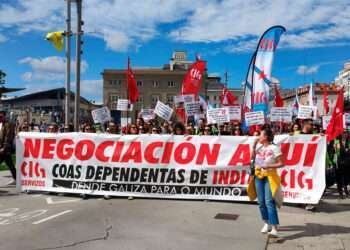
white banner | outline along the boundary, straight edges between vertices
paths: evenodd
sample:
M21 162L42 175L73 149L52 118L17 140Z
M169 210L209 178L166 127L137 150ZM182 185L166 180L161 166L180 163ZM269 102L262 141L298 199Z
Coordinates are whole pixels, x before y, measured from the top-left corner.
M165 104L160 101L158 101L155 108L155 114L164 119L168 121L170 120L173 112L173 109L169 107L169 106Z
M207 112L207 116L208 124L222 124L228 122L230 122L229 112L228 108L215 108L211 109L208 109Z
M257 125L261 125L265 124L264 114L263 111L258 111L254 112L246 112L245 115L245 120L248 126Z
M231 121L241 121L241 106L227 106L227 107L229 111L229 116Z
M92 110L91 112L94 123L100 123L102 124L111 120L111 116L110 111L108 108L109 107L103 107L101 108Z
M317 107L313 106L308 106L300 105L299 107L298 114L297 118L300 119L317 119Z
M270 121L273 122L284 122L288 123L292 122L292 109L287 107L272 107L271 110L271 116Z
M198 102L188 102L190 103L185 103L185 111L187 115L187 116L191 116L195 115L200 114L200 103Z
M16 140L17 187L22 191L31 190L66 193L83 193L97 195L132 196L166 198L195 199L227 200L248 201L247 190L251 148L256 137L240 136L192 136L189 141L185 136L163 135L152 136L146 135L121 135L78 133L42 133L27 132L20 133ZM279 169L279 173L285 202L314 204L319 202L325 188L325 167L326 141L324 136L314 135L301 135L295 136L277 135L274 142L281 147L285 160L285 167Z

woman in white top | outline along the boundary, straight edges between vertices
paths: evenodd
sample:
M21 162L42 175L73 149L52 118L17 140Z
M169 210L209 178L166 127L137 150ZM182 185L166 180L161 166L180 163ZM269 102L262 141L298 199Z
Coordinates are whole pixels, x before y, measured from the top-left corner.
M262 218L265 223L261 231L263 233L269 233L271 236L278 237L277 226L279 223L276 205L276 199L280 186L280 179L276 170L283 166L283 160L282 153L279 147L273 143L274 136L272 130L268 128L262 130L260 135L253 145L254 151L253 158L255 158L255 167L254 182L255 190L258 200L260 213Z

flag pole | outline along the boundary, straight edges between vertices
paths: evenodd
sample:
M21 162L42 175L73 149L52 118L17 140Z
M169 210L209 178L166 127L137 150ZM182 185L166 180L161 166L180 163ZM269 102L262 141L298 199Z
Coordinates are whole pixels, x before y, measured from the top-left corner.
M70 116L70 100L71 96L70 91L70 87L71 57L71 45L70 41L71 31L71 0L66 0L67 2L67 9L66 30L66 74L65 103L65 127L69 128Z
M128 124L129 108L129 78L130 62L130 58L128 55L128 62L127 75L127 79L126 84L127 82L126 90L126 94L128 102L128 104L126 114L126 129L128 129Z

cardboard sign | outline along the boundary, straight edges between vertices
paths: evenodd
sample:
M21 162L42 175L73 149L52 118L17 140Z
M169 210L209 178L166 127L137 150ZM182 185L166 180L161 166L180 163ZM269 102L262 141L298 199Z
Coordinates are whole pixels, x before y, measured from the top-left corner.
M246 112L245 115L245 120L248 126L257 125L264 125L265 123L264 112L262 111L258 111L254 112Z
M229 112L228 108L216 108L212 109L208 109L207 111L207 114L208 124L222 124L228 122L230 122Z
M241 106L229 106L227 107L229 111L229 117L231 121L241 121Z
M129 100L127 99L118 99L117 106L117 110L120 111L132 111L133 109L133 105L131 104L129 104Z
M271 109L270 118L271 116L270 121L273 122L284 122L288 123L292 122L292 111L290 108L286 107L272 107Z
M185 103L191 103L195 102L195 98L194 95L190 94L192 95L182 95L174 96L174 103L176 108L185 108Z
M150 120L154 119L155 117L154 109L141 109L140 114L139 112L139 117L143 118L144 121L148 122Z
M111 120L111 116L110 111L108 108L109 107L101 107L103 108L96 109L91 111L92 116L94 121L94 123L101 123L101 124Z
M297 118L300 119L315 119L315 116L317 116L317 107L313 106L308 106L300 105L299 108L298 114Z
M200 114L200 103L198 102L188 102L190 103L185 103L185 111L187 115L188 116L192 116L198 114Z
M156 105L155 110L154 109L155 114L164 119L168 121L170 120L173 113L173 109L169 107L169 106L165 104L160 101L158 101Z

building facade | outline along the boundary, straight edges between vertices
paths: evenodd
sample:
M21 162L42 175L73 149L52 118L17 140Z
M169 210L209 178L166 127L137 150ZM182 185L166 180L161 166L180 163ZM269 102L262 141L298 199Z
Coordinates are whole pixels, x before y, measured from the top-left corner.
M330 115L336 103L337 97L339 92L338 86L334 84L318 83L314 83L313 87L314 93L314 106L317 106L318 115L321 116L325 115L324 102L324 92L327 91L328 95L328 101L330 109L329 115ZM294 89L285 91L281 94L284 102L284 106L288 107L292 107L295 101L296 93L298 94L299 101L300 105L309 105L309 91L310 85L308 84L301 87Z
M350 61L349 61L344 64L344 68L340 71L338 75L335 79L335 84L339 86L342 85L344 85L344 91L345 89L344 96L345 100L350 100Z
M128 117L135 119L139 111L143 108L154 108L158 100L171 106L173 105L174 96L179 95L181 91L182 82L187 71L193 62L187 60L186 52L180 51L173 53L169 63L159 68L144 68L132 67L139 92L139 97L133 108L133 111L128 112ZM102 72L103 80L103 101L104 105L109 107L113 115L125 117L126 112L121 113L116 111L118 99L127 99L127 92L126 69L106 69ZM220 103L220 96L223 90L223 85L220 77L204 75L200 93L209 103L215 107L219 107ZM242 93L242 89L229 89L239 99L239 103L241 103Z

